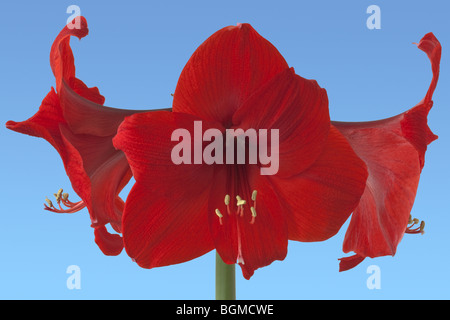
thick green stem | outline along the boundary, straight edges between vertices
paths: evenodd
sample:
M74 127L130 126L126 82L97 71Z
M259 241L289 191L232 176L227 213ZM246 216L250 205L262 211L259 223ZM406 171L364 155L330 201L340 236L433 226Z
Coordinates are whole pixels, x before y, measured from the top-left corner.
M216 300L236 300L235 272L235 264L225 264L217 252L216 253L216 283L215 281L216 289Z

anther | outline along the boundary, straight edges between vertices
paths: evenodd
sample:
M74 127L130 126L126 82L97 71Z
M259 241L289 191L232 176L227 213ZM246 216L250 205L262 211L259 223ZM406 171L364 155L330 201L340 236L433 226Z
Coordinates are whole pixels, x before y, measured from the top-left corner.
M254 190L252 193L251 197L252 201L256 201L257 191L258 190Z
M223 216L220 211L219 209L215 209L215 214L219 217L219 221L222 226L222 220Z
M48 207L53 208L54 207L52 201L50 200L46 197L45 199L46 203L47 201Z
M420 233L423 235L425 233L424 229L425 225L425 221L421 221L421 223L419 229Z
M254 207L252 207L250 208L251 212L252 218L250 222L252 225L255 221L256 215L257 217L256 211Z
M237 202L237 206L242 206L246 204L246 200L244 200L238 195L236 196Z
M63 193L63 189L59 189L57 193L54 194L54 195L56 199L57 203L60 203L62 194Z
M226 195L224 201L226 206L227 205L228 206L230 202L230 197L228 194Z

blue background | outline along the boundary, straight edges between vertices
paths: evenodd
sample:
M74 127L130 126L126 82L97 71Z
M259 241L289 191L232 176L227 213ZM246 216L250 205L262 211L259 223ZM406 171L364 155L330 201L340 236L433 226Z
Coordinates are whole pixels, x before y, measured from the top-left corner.
M247 282L237 267L237 299L450 299L449 204L448 165L450 129L448 122L450 112L448 51L450 40L448 23L450 6L447 1L287 1L111 1L10 1L1 3L0 38L0 134L1 202L0 223L0 299L214 299L214 252L183 264L149 270L139 268L124 252L116 257L105 257L95 244L87 209L72 215L59 215L42 210L45 197L62 188L76 199L57 153L46 141L9 131L3 125L8 120L22 121L33 115L54 82L49 63L50 46L70 15L65 12L69 5L77 4L88 21L90 34L80 41L72 39L78 77L90 86L98 86L109 107L144 109L169 107L179 74L192 53L210 35L222 27L248 21L263 36L274 44L297 73L304 77L316 79L328 92L332 120L363 121L389 117L407 110L422 99L430 83L431 69L427 56L413 44L429 31L433 32L443 45L440 79L433 99L435 103L429 117L429 125L440 139L430 144L412 215L426 222L426 235L405 235L395 256L368 259L350 271L338 273L338 258L343 256L342 243L348 221L336 236L326 242L312 243L289 242L288 257L260 270ZM373 3L381 7L381 30L368 30L366 8ZM81 272L81 290L69 290L66 285L68 265L79 265ZM369 265L377 265L381 271L381 289L369 290L366 284Z

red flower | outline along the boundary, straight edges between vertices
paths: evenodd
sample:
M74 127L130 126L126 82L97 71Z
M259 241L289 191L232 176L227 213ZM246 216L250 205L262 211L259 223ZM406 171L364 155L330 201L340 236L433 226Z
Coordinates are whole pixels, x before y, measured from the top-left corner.
M149 268L184 262L204 254L215 248L225 262L229 264L240 263L245 278L249 279L257 268L265 266L276 260L282 260L286 257L288 240L307 241L325 240L336 233L356 206L363 192L367 176L366 166L356 155L342 134L330 124L326 92L313 80L308 80L296 75L273 45L263 38L248 23L221 29L204 42L195 52L183 70L174 95L173 112L157 112L136 114L125 119L113 141L115 146L125 152L136 181L125 203L122 228L126 252L142 267ZM193 164L174 164L171 157L172 149L178 144L170 139L175 129L183 129L191 135L202 135L209 129L217 129L225 139L226 129L279 129L279 171L274 175L262 175L260 169L265 166L260 162L253 164L208 164L193 160ZM186 143L194 150L203 147L194 141ZM194 121L201 121L202 127L194 129Z
M11 130L45 139L57 150L63 161L68 176L76 193L81 197L81 201L74 203L68 200L67 195L59 191L56 195L59 208L54 207L50 201L46 207L49 211L72 213L87 207L89 211L92 225L95 230L95 241L106 255L117 255L123 250L123 242L121 236L117 234L110 234L105 227L109 222L116 232L121 232L121 219L124 203L118 195L131 177L131 171L123 152L114 148L112 140L116 133L119 125L125 117L137 111L114 109L103 106L104 98L95 87L89 88L80 80L75 77L74 58L69 44L71 35L80 39L88 34L87 22L84 17L80 17L81 29L64 27L55 40L51 48L50 59L50 64L56 80L56 91L52 88L42 102L38 112L28 120L21 122L8 121L6 127ZM69 207L63 210L61 203Z
M439 67L441 55L441 45L431 32L422 38L417 47L428 55L431 62L433 77L426 95L422 101L410 110L391 118L372 122L351 123L331 122L348 140L356 154L366 163L369 175L364 193L358 206L352 216L349 227L346 233L343 248L344 252L354 251L355 255L340 259L340 272L354 267L368 257L375 257L395 254L397 246L405 233L419 233L423 232L424 223L415 229L411 228L419 221L411 219L410 214L414 201L422 169L424 165L424 157L428 145L438 137L431 132L427 124L427 116L433 104L431 99L439 78Z

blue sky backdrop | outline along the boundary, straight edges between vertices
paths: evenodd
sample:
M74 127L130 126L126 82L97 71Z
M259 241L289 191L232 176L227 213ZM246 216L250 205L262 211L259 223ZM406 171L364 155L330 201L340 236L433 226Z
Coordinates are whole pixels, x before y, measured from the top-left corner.
M80 41L72 39L78 77L89 86L98 86L108 106L134 109L169 108L179 74L192 53L207 37L224 26L247 21L263 36L274 44L299 75L317 80L328 92L332 120L349 121L375 120L392 116L411 108L424 97L431 79L431 69L427 56L413 44L428 32L433 32L443 45L440 79L434 97L434 106L429 116L429 126L440 139L430 144L412 215L426 222L425 235L405 235L395 256L367 259L356 268L342 273L338 272L338 258L343 257L342 244L347 223L336 236L325 242L311 243L290 242L286 259L256 271L250 281L245 280L237 267L237 299L450 299L449 180L450 97L449 64L450 37L448 23L450 8L448 1L385 1L381 0L323 1L132 1L12 1L2 2L2 18L0 22L0 128L1 171L0 198L0 299L214 299L214 252L183 264L149 270L139 268L124 252L116 257L103 256L95 242L87 210L70 215L60 215L43 210L44 199L61 188L70 193L72 201L76 199L57 153L46 141L9 131L3 125L8 120L22 121L33 115L54 82L49 63L49 53L52 42L70 16L66 12L68 5L77 4L88 21L90 34ZM381 8L381 30L370 30L366 27L367 7L374 4ZM81 269L81 289L68 290L66 269L75 264ZM366 283L371 264L378 266L381 273L381 288L369 290Z

